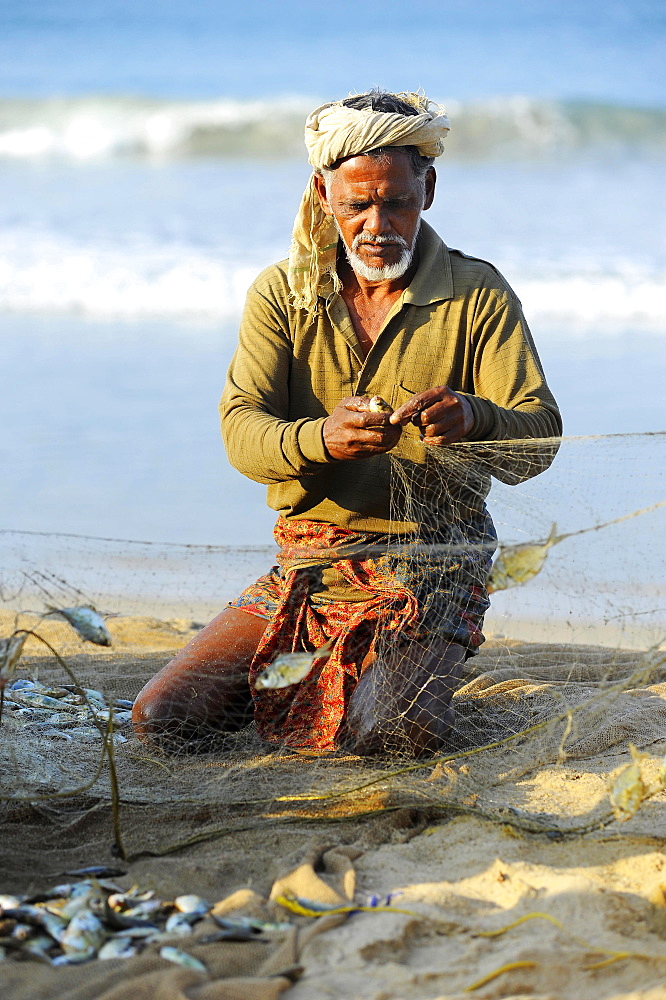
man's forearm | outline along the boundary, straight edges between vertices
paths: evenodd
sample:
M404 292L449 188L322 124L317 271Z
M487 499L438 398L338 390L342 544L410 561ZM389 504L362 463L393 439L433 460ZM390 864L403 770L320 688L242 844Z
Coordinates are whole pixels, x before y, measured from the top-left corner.
M494 440L505 440L531 438L545 438L561 436L562 431L561 416L555 407L542 402L526 403L519 407L513 408L503 407L483 397L462 393L470 403L474 417L474 426L466 439L471 441Z
M330 460L325 449L322 430L325 417L312 419L304 418L294 421L280 420L247 403L232 399L224 401L220 408L223 437L229 460L236 469L254 481L268 485L296 479L316 473Z

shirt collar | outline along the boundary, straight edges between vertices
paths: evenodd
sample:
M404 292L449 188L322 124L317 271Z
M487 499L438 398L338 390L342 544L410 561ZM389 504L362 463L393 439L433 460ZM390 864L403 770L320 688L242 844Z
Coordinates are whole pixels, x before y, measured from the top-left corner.
M426 222L422 221L418 241L419 262L417 270L410 284L403 294L403 303L424 306L439 301L453 298L454 294L452 271L448 249L436 232Z
M453 277L448 248L431 226L422 220L417 244L419 257L417 270L410 284L405 290L399 301L400 305L408 304L423 306L454 297ZM327 298L327 305L339 299L339 293L332 293Z

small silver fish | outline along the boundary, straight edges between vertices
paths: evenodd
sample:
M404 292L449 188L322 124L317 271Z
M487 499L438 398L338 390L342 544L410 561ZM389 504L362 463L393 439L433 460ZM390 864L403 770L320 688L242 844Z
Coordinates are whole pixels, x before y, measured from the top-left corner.
M107 903L110 908L117 912L122 912L129 908L128 895L121 890L108 896Z
M35 905L25 905L13 912L18 918L40 927L56 941L60 942L67 928L67 918Z
M175 898L174 903L175 908L180 912L186 915L203 917L211 910L211 904L201 897L193 894L188 895L182 895Z
M69 869L61 873L70 876L79 876L91 878L97 880L104 878L120 877L127 874L127 870L118 866L100 865L91 865L77 869Z
M160 929L155 925L150 926L146 925L129 928L123 928L120 932L123 937L127 937L133 939L144 939L147 941L157 940Z
M25 731L31 731L40 727L48 726L58 728L62 728L66 729L74 727L80 723L81 719L68 713L53 713L43 720L26 723L23 727Z
M135 917L139 919L146 919L152 915L164 909L164 904L158 899L151 899L138 902L124 910L123 913L129 917Z
M70 920L81 912L91 909L97 910L102 906L104 897L97 884L93 881L86 880L75 884L68 898L58 905L58 912ZM54 908L53 900L48 906Z
M181 950L171 946L165 946L160 949L160 956L166 960L187 968L207 973L208 971L206 966L196 958Z
M214 921L222 928L230 931L243 929L244 930L249 930L257 934L264 932L278 932L290 929L293 925L287 922L271 922L265 921L255 918L242 916L238 917L230 918L219 916L213 913L211 915Z
M375 394L369 401L368 406L368 410L372 412L378 412L393 413L393 408L381 397Z
M54 886L50 889L36 894L27 898L25 902L29 904L44 903L48 905L51 901L61 901L69 898L73 892L74 886L72 883L61 883Z
M73 916L59 942L61 947L70 960L83 961L93 957L104 942L106 935L101 921L89 909L83 909Z
M188 914L180 913L175 913L168 918L165 925L165 930L168 934L172 934L180 936L188 936L193 934L192 921Z
M27 633L23 632L11 636L5 639L0 639L0 689L3 688L13 673L22 653L27 637Z
M4 909L13 909L18 907L22 904L18 897L7 894L0 894L0 915Z
M107 901L104 908L104 918L106 925L128 936L137 928L143 932L151 934L156 933L159 929L156 922L137 915L127 915L125 912L116 910L109 906Z
M132 957L138 953L137 947L132 944L132 939L126 936L122 936L108 939L99 951L97 956L99 960L122 959L126 959Z
M318 659L329 659L334 640L331 638L318 649L313 652L302 652L280 653L255 680L255 689L278 689L287 687L302 681L310 672L314 662Z
M550 534L545 543L541 544L524 543L513 546L502 546L488 577L487 588L489 593L514 587L526 583L540 572L546 560L550 548L562 540L562 536L557 536L557 525L553 524Z
M135 885L125 893L127 900L132 900L134 905L139 902L146 902L155 899L156 895L155 890L150 890L140 891L138 886Z
M41 934L37 934L25 941L22 950L50 963L50 958L48 953L54 946L54 942L49 936Z
M115 708L130 710L134 707L133 706L134 702L128 699L118 698L113 698L113 704Z
M101 646L112 646L112 638L101 615L91 607L56 608L49 605L49 614L57 614L64 618L75 630L82 639Z
M79 706L69 705L56 698L44 694L39 691L27 689L23 689L12 693L14 700L32 707L37 707L51 710L55 712L67 712L68 714L78 716L79 712Z

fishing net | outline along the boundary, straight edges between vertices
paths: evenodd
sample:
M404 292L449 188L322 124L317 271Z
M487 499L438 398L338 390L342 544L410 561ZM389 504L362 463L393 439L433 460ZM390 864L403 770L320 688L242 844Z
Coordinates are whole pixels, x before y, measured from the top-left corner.
M661 543L664 536L666 433L541 441L464 444L424 453L417 439L390 461L395 532L354 557L371 558L390 588L412 587L420 605L407 654L387 611L374 625L373 698L382 708L381 747L361 756L351 744L322 755L262 739L252 719L201 747L180 741L165 749L138 741L128 720L128 706L145 683L227 603L277 561L274 543L250 547L173 545L5 531L1 535L1 637L29 633L15 669L6 679L0 740L5 888L102 857L164 857L259 829L268 835L291 824L354 822L407 809L443 816L468 813L548 836L574 836L615 821L606 785L608 775L627 763L629 742L649 754L640 761L644 805L634 823L659 803L658 758L666 750L666 610ZM494 591L484 627L485 640L458 668L453 693L432 682L444 645L482 598L489 578ZM86 605L103 614L113 642L109 648L83 643L69 623L51 610ZM416 700L422 725L443 717L450 729L437 747L416 758L404 741ZM319 549L298 554L310 567L335 567L341 551ZM596 776L583 799L573 796L571 777L584 760L586 773ZM298 687L315 684L327 661L319 659ZM484 499L498 539L484 517Z

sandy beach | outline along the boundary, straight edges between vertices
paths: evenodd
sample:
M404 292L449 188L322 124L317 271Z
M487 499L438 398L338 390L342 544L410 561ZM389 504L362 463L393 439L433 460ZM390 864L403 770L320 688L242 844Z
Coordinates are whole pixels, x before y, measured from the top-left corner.
M7 691L0 726L0 893L42 898L86 865L111 866L118 891L155 892L165 918L178 894L198 894L214 906L188 936L157 937L132 957L55 966L26 955L19 930L0 911L0 999L8 1000L505 1000L666 1000L666 779L666 639L663 541L666 488L664 163L663 4L655 0L545 4L422 0L414 15L399 1L342 0L329 10L302 0L233 4L146 0L7 0L0 11L0 205L0 468L0 642L19 628L34 628L48 645L29 637L13 680L33 678L57 692L73 683L127 702L207 621L275 562L274 520L263 486L243 476L224 458L217 409L249 284L264 268L288 255L294 217L310 173L302 140L305 116L322 104L377 85L399 92L418 88L446 106L451 125L428 220L448 246L497 267L520 299L564 423L564 437L552 468L517 487L495 480L487 501L502 546L543 543L556 530L563 535L534 582L493 594L481 654L468 662L457 693L450 752L427 761L308 756L262 743L252 726L206 754L167 755L138 742L125 718L114 735L25 712ZM114 643L106 650L80 641L67 623L42 611L86 604L103 613ZM254 939L206 941L221 930L214 918L261 921ZM626 794L638 811L624 823L614 817L609 791L623 774ZM159 955L162 946L178 947L206 964L206 973L172 964ZM294 912L292 894L311 903L310 915Z
M595 755L588 746L549 763L528 762L518 749L443 763L425 763L399 780L384 763L373 770L352 757L328 763L289 753L271 753L250 739L225 754L175 758L151 754L132 737L115 751L121 794L120 821L128 860L118 886L140 885L166 900L180 893L197 893L229 914L257 914L294 925L260 943L196 944L211 928L207 919L181 947L205 961L208 975L167 965L153 944L135 958L53 969L37 962L2 962L3 994L8 1000L39 997L95 998L266 998L283 993L295 1000L346 996L360 1000L539 997L550 1000L613 998L656 1000L666 994L666 878L663 835L666 795L656 794L626 824L609 820L608 777L629 763L628 739L645 749L644 774L655 776L666 746L657 736L666 716L666 688L657 665L646 688L616 694L614 720L625 719L625 730L609 732ZM62 873L88 864L120 864L111 851L113 836L107 772L88 788L62 798L49 797L90 777L100 750L27 741L6 716L0 735L4 779L2 892L35 893L63 880ZM62 621L45 620L38 630L61 653L82 684L130 698L194 631L186 620L109 619L115 645L108 651L81 645ZM641 653L625 651L612 657L593 646L569 647L490 639L475 668L476 677L505 676L511 662L517 675L568 659L568 677L586 667L609 681L611 663L618 678L641 662ZM369 911L314 918L297 915L268 900L289 884L300 895L327 903L386 898L402 912ZM54 682L62 673L52 657L30 638L17 674ZM1 612L2 635L13 628L13 615ZM456 799L444 793L459 781ZM40 778L33 754L43 757Z

